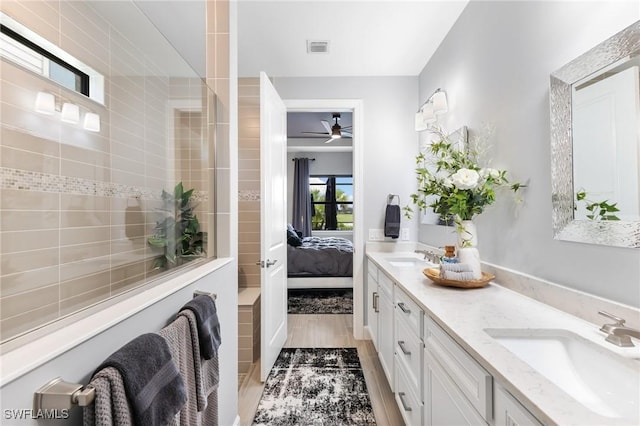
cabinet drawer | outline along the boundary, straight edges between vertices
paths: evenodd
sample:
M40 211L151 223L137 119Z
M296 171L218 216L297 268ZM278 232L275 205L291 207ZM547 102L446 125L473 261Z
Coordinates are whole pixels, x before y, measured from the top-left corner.
M406 373L400 359L396 359L395 376L396 381L395 398L401 414L407 426L418 426L422 425L423 405L415 394L410 383L406 376Z
M495 426L523 426L527 425L540 426L543 425L512 396L500 386L495 386L495 393L494 397L495 401Z
M444 368L452 380L485 420L489 421L492 417L492 376L483 368L438 325L431 318L425 317L426 331L425 347Z
M412 386L417 397L422 401L422 374L421 370L422 364L423 342L413 332L405 320L397 317L395 321L395 337L394 350L397 358L404 366L406 370L406 377Z
M368 273L373 280L377 282L378 278L378 269L374 263L372 261L368 260L367 261Z
M384 292L393 302L393 289L394 285L393 282L388 276L381 272L378 276L379 291Z
M403 291L396 286L394 302L396 306L396 316L405 319L414 333L420 338L422 337L421 327L422 325L422 318L423 312L415 302Z

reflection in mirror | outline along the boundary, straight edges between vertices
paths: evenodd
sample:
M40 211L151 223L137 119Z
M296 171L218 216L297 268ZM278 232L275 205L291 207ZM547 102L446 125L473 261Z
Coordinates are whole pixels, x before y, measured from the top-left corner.
M551 75L551 89L550 93L551 119L553 209L554 235L555 239L616 246L640 248L640 20L579 57Z
M577 203L574 218L581 220L600 218L604 219L640 221L639 186L640 174L638 151L638 131L640 124L640 56L636 55L626 58L612 66L572 85L573 125L573 149L574 161L573 172L575 193L585 193ZM603 207L606 211L608 206L609 211L602 214L598 214Z

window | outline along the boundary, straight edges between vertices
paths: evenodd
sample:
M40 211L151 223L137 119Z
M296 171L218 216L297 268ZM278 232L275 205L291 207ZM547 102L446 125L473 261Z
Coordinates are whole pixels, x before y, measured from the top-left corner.
M0 56L30 71L45 77L66 88L75 92L86 96L100 104L104 104L104 76L58 47L11 18L0 12Z
M312 207L312 230L353 230L353 178L349 175L316 175L310 177L310 187Z

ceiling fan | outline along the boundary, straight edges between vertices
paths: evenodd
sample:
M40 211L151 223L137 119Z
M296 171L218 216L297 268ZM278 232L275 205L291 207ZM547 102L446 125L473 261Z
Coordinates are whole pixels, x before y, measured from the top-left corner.
M326 135L331 138L327 140L323 143L329 143L337 139L344 137L352 137L351 132L346 130L351 128L353 126L341 126L337 123L340 119L341 115L340 113L333 113L331 118L335 121L333 125L330 125L328 121L324 120L321 120L321 124L326 128L326 132L301 132L307 134L313 134Z

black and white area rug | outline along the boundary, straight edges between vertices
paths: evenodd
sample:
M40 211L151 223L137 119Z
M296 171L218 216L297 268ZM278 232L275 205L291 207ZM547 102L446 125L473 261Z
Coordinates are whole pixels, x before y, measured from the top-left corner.
M265 387L253 421L253 425L372 425L376 424L362 369L356 348L285 348L281 352L265 383Z
M288 314L351 314L353 311L353 289L290 289L288 292Z

